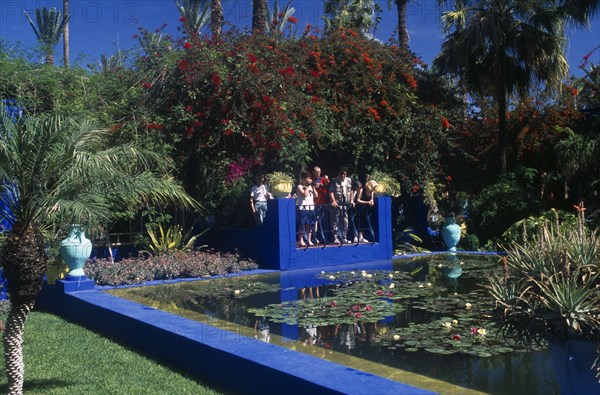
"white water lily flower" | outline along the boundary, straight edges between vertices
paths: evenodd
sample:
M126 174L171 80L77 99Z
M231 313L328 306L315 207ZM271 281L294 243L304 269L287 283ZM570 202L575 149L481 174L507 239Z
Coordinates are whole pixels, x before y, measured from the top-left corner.
M393 336L394 341L395 340L399 340L400 339L400 335L396 334Z
M423 288L425 286L423 284L419 284L418 286L419 288Z
M334 280L335 278L335 276L331 275L329 277L330 280Z
M442 268L443 266L444 265L440 263L439 265L438 263L438 268Z
M393 278L394 276L395 275L391 273L387 276L390 278Z
M466 309L468 310L472 308L472 304L467 302L465 305Z
M235 291L234 289L234 294L237 295L238 295L242 292L241 291L236 289Z
M443 321L442 326L446 328L451 328L452 324L449 322L444 322Z
M454 325L456 325L460 322L459 321L455 319L455 320L452 321L453 326Z
M477 331L479 335L484 336L486 335L488 331L487 330L483 328L479 328L478 331Z
M389 286L390 290L391 289L395 288L395 284L393 283L392 282Z
M428 287L431 287L432 285L429 281L427 284Z

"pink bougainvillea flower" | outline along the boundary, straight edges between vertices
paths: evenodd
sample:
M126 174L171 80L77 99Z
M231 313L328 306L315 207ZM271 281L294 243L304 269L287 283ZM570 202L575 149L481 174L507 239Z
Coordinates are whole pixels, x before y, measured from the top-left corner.
M331 307L335 307L337 306L337 302L334 300L335 301L331 301L330 304Z
M365 307L365 311L372 311L373 307L370 305L366 305Z
M379 290L375 293L380 296L384 294L384 291L383 290Z
M470 330L472 334L477 334L478 332L478 328L476 327L471 327Z
M352 306L352 311L359 311L361 306L357 304L357 305Z
M358 312L356 313L354 313L354 317L357 318L361 318L362 316L362 314Z

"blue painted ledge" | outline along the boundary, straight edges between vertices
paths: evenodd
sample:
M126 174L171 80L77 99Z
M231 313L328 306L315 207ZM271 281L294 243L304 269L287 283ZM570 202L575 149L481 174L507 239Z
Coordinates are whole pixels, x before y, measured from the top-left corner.
M386 394L428 395L432 392L414 387L278 346L253 339L158 310L108 294L96 289L83 291L64 292L71 287L46 286L35 304L37 309L50 312L110 337L125 345L192 375L213 383L233 393L248 394L252 393L269 394Z

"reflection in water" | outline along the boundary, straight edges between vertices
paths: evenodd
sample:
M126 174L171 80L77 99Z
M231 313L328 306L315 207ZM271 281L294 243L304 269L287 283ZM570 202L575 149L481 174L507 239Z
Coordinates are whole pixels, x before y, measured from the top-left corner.
M255 328L256 332L255 338L264 342L269 343L270 343L270 328L267 317L257 317L254 328Z
M489 260L483 265L460 255L448 255L437 259L417 260L385 267L387 272L378 274L380 280L365 283L363 289L351 278L365 278L374 271L361 272L360 267L345 273L333 273L334 281L316 272L275 274L251 277L243 285L214 280L163 286L133 288L116 291L119 295L217 326L217 320L226 320L248 329L247 335L258 340L289 347L340 363L351 363L354 367L406 382L406 377L396 376L390 368L413 372L464 387L496 394L512 393L545 394L559 393L549 356L545 351L505 353L485 358L486 351L493 350L501 340L476 330L488 325L477 317L484 315L485 305L476 295L469 299L463 296L477 287L484 271L497 266L495 260ZM248 313L248 309L266 306L292 306L288 312L299 325L290 323L284 313L260 316ZM439 346L421 346L414 344L436 338L446 350L464 346L464 351L448 355L432 349ZM448 295L458 295L454 305L437 305L435 301ZM465 300L472 304L467 315ZM345 306L343 298L355 301ZM428 383L412 383L425 388ZM450 392L451 386L445 385L444 392ZM452 340L458 333L460 340ZM376 366L386 366L387 371ZM305 307L299 310L298 303Z

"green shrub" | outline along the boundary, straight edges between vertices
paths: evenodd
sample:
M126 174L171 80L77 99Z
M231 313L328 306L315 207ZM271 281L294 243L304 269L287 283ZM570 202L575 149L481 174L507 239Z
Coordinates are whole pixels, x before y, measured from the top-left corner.
M472 210L470 214L470 222L469 227L473 233L477 234L480 241L486 241L498 238L513 224L517 221L540 211L540 202L535 198L531 187L519 185L516 180L508 178L483 189L472 201Z
M104 259L88 262L84 267L85 275L94 280L97 285L120 285L139 284L147 281L180 278L202 277L218 275L256 269L259 268L257 264L249 260L242 259L236 254L195 251L187 253L176 251L169 254L164 254L153 256L124 259L114 263Z

